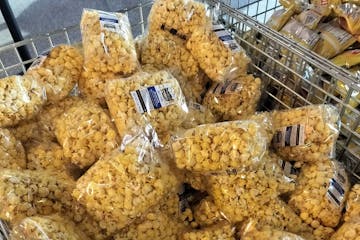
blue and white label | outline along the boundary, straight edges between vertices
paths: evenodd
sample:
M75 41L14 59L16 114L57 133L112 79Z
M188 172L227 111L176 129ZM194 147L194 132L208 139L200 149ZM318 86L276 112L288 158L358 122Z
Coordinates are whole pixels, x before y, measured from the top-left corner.
M175 94L174 90L169 83L167 84L157 85L144 88L129 92L130 93L134 101L137 111L141 114L157 109L168 106L174 103L175 99Z
M99 11L99 17L101 29L117 33L119 33L121 30L119 22L119 19L117 15L113 13L103 12L104 11Z
M227 30L225 29L223 25L217 24L219 25L213 25L213 30L215 33L224 44L226 46L232 50L230 51L237 52L243 51L243 50L233 37L231 33Z
M345 170L340 168L336 168L340 170L336 172L333 178L330 179L329 187L326 196L334 205L340 208L343 208L345 201L345 189L347 185L348 187L348 179Z

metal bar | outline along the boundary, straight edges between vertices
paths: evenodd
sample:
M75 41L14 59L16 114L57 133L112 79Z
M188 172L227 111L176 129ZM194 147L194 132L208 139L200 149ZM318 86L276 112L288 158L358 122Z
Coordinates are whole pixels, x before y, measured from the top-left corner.
M14 42L18 42L24 40L17 22L12 10L9 4L8 0L1 0L0 3L0 9L4 18ZM25 61L31 59L31 55L26 46L20 46L18 50L22 60ZM26 65L26 69L28 66L30 65Z

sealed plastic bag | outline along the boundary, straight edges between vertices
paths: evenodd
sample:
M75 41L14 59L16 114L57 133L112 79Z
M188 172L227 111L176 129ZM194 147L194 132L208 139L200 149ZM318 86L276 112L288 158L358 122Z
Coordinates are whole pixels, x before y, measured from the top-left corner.
M261 93L261 78L255 78L251 75L246 75L248 76L241 77L231 81L227 81L223 83L214 83L207 92L203 100L203 104L210 109L210 111L223 120L236 120L248 116L252 115L255 113Z
M188 110L185 99L178 82L168 71L160 71L152 74L144 72L138 73L128 78L122 79L116 79L109 82L106 87L106 99L111 115L114 120L120 136L125 135L127 131L137 126L144 126L149 122L160 136L165 135L170 131L174 130L185 120Z
M273 141L273 146L277 154L278 154L285 160L291 161L289 160L304 162L314 162L323 161L334 157L335 145L339 132L339 115L337 109L331 105L313 105L282 111L277 111L273 113L273 120L274 128L276 131Z
M205 198L199 203L199 204L195 206L194 211L194 216L195 220L201 227L205 226L209 226L217 223L224 220L224 216L221 213L210 196L209 196Z
M59 143L61 144L64 150L64 156L71 159L71 162L81 168L85 168L92 165L100 156L113 150L118 145L119 139L114 126L109 117L100 106L92 102L80 101L66 111L55 120L55 134Z
M360 33L360 8L359 6L355 4L346 3L338 6L335 10L336 15L339 17L339 22L342 28L343 28L348 32L353 35L359 35Z
M360 239L360 217L358 214L357 218L355 218L350 221L346 222L343 224L341 226L331 237L330 240L356 240Z
M187 103L189 111L187 115L186 120L182 123L181 127L188 129L193 128L199 125L213 123L217 122L218 118L214 116L214 114L207 108L202 105L191 101Z
M307 9L302 12L296 17L298 21L300 21L302 24L310 29L314 30L322 20L324 16L323 15L321 12L321 10L314 7Z
M17 124L22 120L28 120L34 117L39 111L46 100L46 94L45 90L39 81L34 78L30 76L11 76L0 80L0 127L6 127L13 126Z
M75 240L85 240L89 239L86 235L79 230L73 222L58 215L52 215L48 216L39 216L29 217L25 218L18 223L14 225L11 234L11 239L18 240Z
M294 9L296 13L300 13L301 12L307 8L309 4L309 1L307 0L279 0L279 3L285 8L289 8L294 7Z
M167 164L162 161L158 156L152 144L144 133L140 133L132 137L128 135L124 137L125 141L121 147L104 156L91 167L77 182L73 195L86 209L96 220L101 222L101 227L111 233L113 233L125 227L158 203L165 196L176 188L177 184L177 180L170 170Z
M349 47L356 42L356 39L349 33L342 29L333 22L329 23L324 23L320 24L317 30L320 32L321 39L318 44L315 48L314 51L320 55L328 59L333 57L340 53L341 53Z
M121 74L131 74L137 69L138 64L134 42L131 31L129 20L126 14L107 12L90 9L85 9L83 12L80 25L81 25L81 29L84 52L84 63L85 71L92 72Z
M201 68L208 76L212 81L220 82L248 74L247 73L247 66L250 61L245 52L236 41L228 30L227 30L221 25L214 25L212 29L204 27L196 29L186 43L187 48L198 62Z
M25 151L20 141L15 138L15 137L9 130L0 128L0 169L4 168L13 169L25 169L26 167L26 158Z
M275 30L275 31L279 31L288 21L295 12L295 6L293 5L288 8L285 8L274 11L274 12L270 18L266 23L267 26Z
M350 221L355 218L360 216L360 184L355 184L351 189L350 193L349 193L347 202L346 203L346 211L344 217L344 221Z
M338 66L343 67L350 68L356 65L360 64L360 49L352 49L354 50L349 50L345 51L332 59L331 60L332 62Z
M83 64L83 57L79 51L75 47L64 45L60 45L53 48L47 56L41 55L39 57L32 65L26 73L26 75L30 76L38 80L46 89L46 94L49 102L55 102L60 100L68 96L71 91L78 82L82 70Z
M186 131L183 135L178 137L172 144L174 154L177 167L181 169L186 169L192 171L203 172L207 172L232 169L234 168L241 169L250 169L255 167L261 163L266 149L266 141L265 137L261 131L260 125L253 121L234 121L229 122L201 125Z
M221 222L221 223L205 228L199 230L195 230L183 233L180 237L181 240L212 240L216 239L220 240L235 240L235 227L226 222Z
M0 172L0 202L2 203L2 207L0 210L0 218L13 223L17 220L30 216L39 215L45 215L59 212L66 213L73 206L74 202L70 194L75 185L74 181L62 174L51 171L12 170L6 169L2 169Z
M319 161L309 164L304 165L298 178L295 190L290 197L289 204L298 212L303 221L315 228L317 228L321 225L327 227L336 227L339 223L349 190L350 184L344 167L339 162L327 160L329 161Z

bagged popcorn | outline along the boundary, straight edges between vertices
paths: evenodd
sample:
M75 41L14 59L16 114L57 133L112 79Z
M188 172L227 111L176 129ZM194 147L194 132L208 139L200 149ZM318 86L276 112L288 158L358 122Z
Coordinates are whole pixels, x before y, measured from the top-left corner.
M79 51L75 47L64 45L60 45L53 48L47 56L41 54L38 59L34 62L25 75L30 76L38 80L38 82L44 86L46 90L46 94L49 102L55 102L60 100L68 96L71 91L77 83L79 79L82 70L83 64L83 57Z
M208 197L204 198L199 204L195 206L194 211L194 217L196 222L201 226L209 226L217 223L225 219L224 218L224 217L217 207L212 198L208 196Z
M168 194L176 189L177 183L176 177L172 174L167 164L160 159L150 141L144 133L140 133L132 137L128 136L124 136L124 142L121 147L106 155L94 164L77 182L73 195L100 224L101 228L106 229L108 232L113 233L125 227L135 220L154 206Z
M188 105L189 112L186 119L182 124L181 127L188 129L193 128L199 125L212 123L216 123L218 118L214 116L210 110L202 105L195 102L190 101L187 105Z
M20 141L18 141L15 137L9 130L0 128L0 169L4 168L13 169L25 169L26 167L26 158L25 151Z
M161 71L151 74L142 71L126 79L118 79L108 82L106 89L106 99L111 115L114 120L120 136L125 135L127 131L138 126L144 126L149 122L160 136L166 135L170 131L174 130L185 120L188 110L184 96L176 79L168 71Z
M204 98L203 103L208 108L222 120L236 120L242 117L247 116L253 115L255 113L257 106L261 93L261 81L259 78L255 78L251 75L246 75L248 76L241 77L231 81L227 81L223 83L214 83L211 87L207 92Z
M314 162L323 161L334 157L335 145L337 137L339 133L339 115L337 109L331 105L312 105L303 107L281 111L275 111L273 114L273 120L274 128L276 131L273 141L273 146L277 154L284 158L284 160L289 160L305 162Z
M34 78L30 76L11 76L0 80L0 127L6 127L13 126L17 124L22 120L28 120L34 117L39 111L46 100L46 95L45 90L42 86L40 82Z
M289 203L299 214L302 220L316 229L320 226L331 227L336 227L338 224L342 215L342 211L350 188L349 181L344 168L339 162L327 160L327 161L310 163L303 166L300 174L297 180L295 191L291 194Z
M360 184L355 184L351 189L348 196L348 199L346 203L346 211L344 217L344 221L349 221L359 216L360 216Z
M235 228L231 225L228 223L224 222L216 225L198 230L195 230L183 233L180 237L181 240L213 240L217 239L226 240L235 240Z
M288 22L291 17L295 12L295 5L292 5L288 8L283 8L275 11L266 23L267 26L275 30L276 31L280 31L284 25Z
M185 131L183 135L174 140L172 147L177 167L181 169L186 169L191 171L204 172L226 170L235 168L242 169L248 169L258 165L261 161L266 149L266 141L264 136L260 129L260 125L253 121L234 121L229 122L201 125Z
M360 33L360 26L359 28L360 22L360 8L358 5L349 3L345 3L340 5L336 8L334 10L336 14L339 18L339 22L342 28L346 30L348 32L353 35L359 35Z
M57 139L64 149L64 156L71 159L71 162L81 168L85 168L92 165L93 163L97 161L100 156L111 151L118 145L119 139L115 129L109 117L100 106L92 102L80 101L66 111L55 120L55 134Z
M346 222L331 236L330 240L356 240L360 239L360 219L358 214L357 218L355 218L350 221Z

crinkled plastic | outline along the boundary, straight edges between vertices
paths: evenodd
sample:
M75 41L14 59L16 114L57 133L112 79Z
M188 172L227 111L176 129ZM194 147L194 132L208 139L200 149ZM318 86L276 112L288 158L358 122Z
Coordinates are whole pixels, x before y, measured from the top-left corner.
M222 83L214 83L207 92L204 98L203 103L206 107L220 119L225 120L235 120L249 116L254 114L256 110L261 94L261 78L255 78L251 75L247 75L230 81L226 81Z
M307 0L280 0L279 3L285 8L291 8L293 6L296 13L299 13L306 9L309 5L309 1Z
M80 101L75 104L55 120L55 134L59 143L61 144L64 150L64 156L71 159L71 162L81 168L85 168L90 166L97 161L100 156L111 151L118 146L119 138L109 116L105 112L100 106L95 103L84 101Z
M178 183L176 178L170 170L168 165L159 158L152 144L145 134L140 133L132 137L128 135L124 137L123 145L119 148L110 153L105 155L90 168L77 182L73 195L80 203L86 207L87 212L93 216L99 222L101 227L111 233L113 233L125 227L158 203L168 194L176 188Z
M194 31L197 27L204 26L211 26L211 19L207 17L205 5L196 1L188 0L156 0L153 5L149 14L149 32L156 32L159 30L163 30L167 31L181 39L185 39L189 37Z
M102 73L127 74L131 74L138 68L138 64L134 42L131 31L129 20L126 14L110 12L106 12L92 9L84 9L80 23L81 29L84 52L84 65L85 71Z
M227 122L201 125L185 131L183 135L174 140L172 147L174 154L177 167L181 169L186 169L191 171L202 172L223 171L234 168L241 169L249 169L256 166L262 162L262 158L266 150L266 139L260 129L260 125L253 121L234 121L232 122Z
M296 17L299 22L300 22L307 27L312 30L316 29L316 28L321 21L323 20L324 16L320 9L315 7L311 7L303 11Z
M276 132L273 139L273 146L277 154L279 154L284 160L306 162L315 162L327 160L329 158L334 158L335 152L335 145L339 132L339 114L336 108L331 105L313 105L281 111L275 111L273 114L273 122Z
M355 218L350 221L343 223L339 229L331 236L330 240L358 240L360 235L360 217L358 214L357 218Z
M209 195L208 197L204 198L199 204L194 207L194 217L196 222L202 227L210 226L219 222L225 220L224 217L215 204L213 200Z
M292 5L288 8L283 8L275 11L266 23L267 26L275 30L276 31L280 31L280 30L288 21L295 12L295 5Z
M106 99L111 115L114 120L120 136L123 136L134 127L144 126L150 123L161 137L176 129L185 120L188 110L185 99L178 82L168 71L159 71L151 74L144 72L137 73L128 78L122 79L118 79L108 82L106 89Z
M187 103L189 111L186 120L182 123L181 127L188 129L193 128L199 125L205 124L214 123L218 121L218 118L214 116L214 115L209 109L198 103L191 101Z
M274 133L275 133L274 129L273 118L270 112L257 112L253 115L249 116L245 116L241 119L239 120L249 120L257 122L258 124L262 126L262 130L263 130L266 136L268 145L270 145L271 142L273 138Z
M88 240L89 238L77 228L75 224L69 220L62 217L58 215L52 215L48 216L38 216L28 217L23 219L18 223L14 225L11 234L11 239L22 240Z
M360 8L358 5L349 3L345 3L336 7L334 10L339 19L339 22L342 28L343 28L348 32L353 35L359 35L360 33Z
M203 175L199 173L195 173L190 171L185 170L184 173L184 178L183 182L186 183L187 183L193 188L200 191L204 191L204 193L207 189L207 181L206 176Z
M309 164L304 165L298 178L295 190L290 197L289 204L299 213L302 220L316 229L321 226L330 227L336 227L341 219L343 207L344 207L349 191L350 185L345 169L339 162L327 160L329 161L319 161Z
M8 127L13 126L17 124L22 120L28 120L34 117L40 110L42 106L46 101L46 94L45 90L39 81L34 78L30 76L11 76L1 79L0 80L0 127Z
M341 67L351 68L352 67L356 65L360 64L360 49L352 49L354 50L349 50L345 51L342 53L331 59L332 62L337 65Z
M220 240L235 240L235 227L234 227L230 224L226 222L221 222L221 223L205 228L198 230L193 230L182 234L179 239L182 240L212 240L216 239Z
M1 169L0 172L0 202L2 203L2 207L0 210L0 218L13 223L18 220L30 216L51 214L58 212L67 213L69 209L73 206L74 202L71 196L71 192L75 185L75 182L65 175L50 171L15 170Z
M321 39L318 44L314 49L314 51L325 58L331 58L342 52L356 42L356 38L355 38L349 33L342 29L333 22L328 23L321 23L317 29L320 33Z
M240 46L233 37L231 33L221 25L215 25L211 28L202 27L196 29L186 43L187 48L198 62L200 67L208 76L212 80L218 82L222 82L229 79L233 79L247 74L247 68L250 61L244 50Z
M41 55L35 61L26 73L25 75L30 76L36 79L45 87L47 96L48 102L56 102L68 96L71 91L78 82L82 70L83 64L83 57L79 51L75 47L64 45L60 45L53 48L47 56Z
M20 141L15 138L15 137L9 130L0 128L0 169L4 168L13 169L25 169L26 167L26 158L25 151Z
M345 214L344 215L344 221L348 222L357 217L360 216L360 184L355 184L351 189L349 193L345 208L346 210Z

